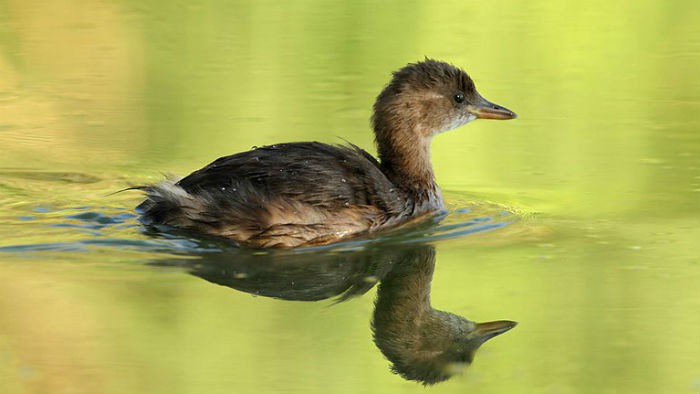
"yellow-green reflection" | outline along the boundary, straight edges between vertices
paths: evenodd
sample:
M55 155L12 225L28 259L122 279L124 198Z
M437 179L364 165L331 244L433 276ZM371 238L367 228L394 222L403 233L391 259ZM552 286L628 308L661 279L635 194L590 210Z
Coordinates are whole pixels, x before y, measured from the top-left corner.
M700 341L692 328L699 326L700 142L697 131L700 126L700 5L695 1L497 2L212 2L200 6L186 2L46 1L0 1L0 247L96 239L147 240L135 227L109 227L106 234L59 226L84 205L115 216L139 203L135 194L106 195L126 186L160 178L160 171L186 173L221 155L279 141L347 139L369 150L373 141L368 126L371 103L392 70L426 55L454 62L472 74L483 95L518 112L520 119L506 123L478 122L436 138L433 149L435 169L450 204L459 207L474 201L493 201L511 206L530 219L504 230L439 242L433 297L436 305L479 321L504 316L522 322L518 329L489 345L466 375L439 387L444 392L619 392L657 393L698 391ZM3 284L0 294L0 391L14 393L73 392L390 392L425 391L386 373L386 362L368 340L371 297L332 307L292 304L234 294L178 272L142 266L143 261L164 257L161 251L94 246L91 253L66 251L0 253Z

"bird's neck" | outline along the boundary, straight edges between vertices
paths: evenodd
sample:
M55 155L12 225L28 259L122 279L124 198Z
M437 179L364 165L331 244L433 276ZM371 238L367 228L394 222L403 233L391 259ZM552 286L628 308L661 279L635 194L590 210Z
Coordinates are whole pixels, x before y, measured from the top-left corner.
M421 195L428 194L439 194L431 162L430 152L431 138L423 136L419 125L413 126L406 124L399 126L391 126L381 121L375 123L375 133L378 156L383 169L388 178L396 185L412 193Z

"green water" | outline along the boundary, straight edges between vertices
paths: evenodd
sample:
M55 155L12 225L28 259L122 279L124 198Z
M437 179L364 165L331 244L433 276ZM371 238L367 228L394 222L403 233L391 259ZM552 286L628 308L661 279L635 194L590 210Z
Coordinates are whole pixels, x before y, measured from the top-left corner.
M425 2L271 2L215 1L199 5L179 1L0 1L0 355L0 393L582 393L700 393L700 144L700 5L697 1ZM109 194L128 186L161 180L162 173L185 174L223 155L275 142L306 140L340 142L340 137L374 152L368 124L371 104L392 70L426 55L451 62L468 70L484 97L514 110L520 117L510 122L479 121L434 139L432 160L450 210L442 225L411 239L435 246L432 306L478 321L506 319L520 322L516 328L486 343L465 373L426 389L389 372L389 363L373 343L370 325L376 288L345 303L284 301L221 287L196 275L202 256L222 249L185 236L157 237L145 232L132 210L141 200L137 192ZM481 223L504 224L486 230Z

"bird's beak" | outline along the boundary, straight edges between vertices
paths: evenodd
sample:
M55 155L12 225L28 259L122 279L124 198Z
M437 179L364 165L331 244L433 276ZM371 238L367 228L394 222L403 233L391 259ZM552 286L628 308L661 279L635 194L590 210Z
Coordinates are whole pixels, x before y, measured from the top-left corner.
M482 343L489 339L504 333L509 330L516 326L519 323L512 321L503 320L499 321L495 321L482 323L477 323L474 332L475 337L480 339Z
M471 104L467 106L467 110L478 118L483 119L487 119L504 120L517 118L517 115L512 111L499 105L492 103L480 96L476 104Z

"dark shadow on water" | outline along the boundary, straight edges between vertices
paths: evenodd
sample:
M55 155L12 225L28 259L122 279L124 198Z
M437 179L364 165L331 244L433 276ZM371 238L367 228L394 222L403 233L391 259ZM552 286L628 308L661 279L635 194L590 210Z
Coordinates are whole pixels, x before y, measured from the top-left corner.
M427 385L443 381L460 372L473 361L475 352L485 341L514 327L516 323L504 320L485 323L475 323L463 317L434 309L430 302L430 287L435 264L435 247L424 243L379 242L351 250L329 248L322 250L282 251L252 251L231 248L220 252L202 254L196 259L170 259L154 261L154 265L184 267L193 275L219 285L256 295L294 301L315 301L332 298L339 302L364 294L379 283L372 322L375 344L392 364L391 370L406 379L420 382Z
M358 251L306 251L302 252L280 251L253 251L232 248L218 252L202 254L198 259L181 259L177 258L153 261L153 265L185 267L191 274L216 284L257 295L292 301L315 301L338 297L338 302L354 296L363 294L370 290L392 265L392 259L386 257L391 254L379 248L369 248Z

